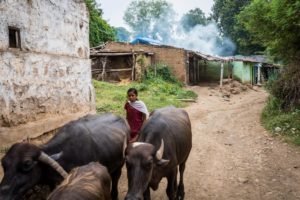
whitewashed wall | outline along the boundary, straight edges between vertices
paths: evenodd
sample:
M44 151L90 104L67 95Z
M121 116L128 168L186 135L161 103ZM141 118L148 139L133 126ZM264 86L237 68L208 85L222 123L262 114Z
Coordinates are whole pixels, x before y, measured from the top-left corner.
M89 58L89 26L88 13L84 2L79 0L0 0L0 127L11 127L46 118L59 115L66 115L74 113L85 113L94 110L94 101L93 88L91 82L91 66ZM21 44L21 49L9 48L8 29L9 26L20 28Z

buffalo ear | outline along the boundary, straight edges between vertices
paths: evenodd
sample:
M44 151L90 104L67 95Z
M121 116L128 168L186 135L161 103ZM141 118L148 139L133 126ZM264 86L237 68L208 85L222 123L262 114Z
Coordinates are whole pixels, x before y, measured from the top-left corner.
M170 160L161 159L157 161L157 165L163 167L167 166Z

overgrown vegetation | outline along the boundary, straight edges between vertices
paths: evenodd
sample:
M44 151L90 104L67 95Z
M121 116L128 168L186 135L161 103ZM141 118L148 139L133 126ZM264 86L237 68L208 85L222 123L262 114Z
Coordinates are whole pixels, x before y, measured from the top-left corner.
M90 17L89 26L89 32L90 46L93 47L98 45L107 41L115 41L116 39L116 34L114 28L109 25L103 18L102 20L102 14L103 14L102 10L95 0L85 0L86 5L89 11L89 19Z
M182 85L171 73L168 67L164 65L157 65L155 66L151 66L147 72L147 75L143 79L141 83L136 82L132 82L126 85L122 84L114 84L92 80L96 91L96 108L98 113L110 112L121 115L125 115L124 109L124 105L127 99L127 91L130 87L134 87L138 90L139 94L139 99L145 102L147 106L149 111L166 106L172 105L178 107L183 107L188 104L183 102L179 99L196 99L197 95L193 91L185 90Z
M300 49L299 45L300 41L300 11L300 1L290 0L274 0L270 1L262 0L254 0L238 15L238 21L243 24L246 30L250 32L254 40L258 42L267 48L270 53L280 59L283 59L287 62L294 61L295 58L299 58L300 53Z
M270 96L268 100L267 105L264 110L262 116L262 121L265 127L272 132L278 134L282 135L289 141L295 144L300 145L300 70L298 69L298 65L294 64L284 69L284 70L278 77L276 76L271 78L266 85L266 89L270 92Z
M268 100L267 106L264 108L262 116L262 120L263 124L265 127L267 129L271 132L277 135L279 134L283 136L286 140L300 146L300 110L299 108L295 108L292 110L288 112L284 110L281 108L282 102L273 96L271 95Z

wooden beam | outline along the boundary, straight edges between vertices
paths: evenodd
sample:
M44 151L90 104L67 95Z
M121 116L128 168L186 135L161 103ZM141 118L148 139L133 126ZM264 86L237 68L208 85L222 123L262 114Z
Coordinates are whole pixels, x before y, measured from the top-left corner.
M132 51L132 69L131 78L133 82L134 80L135 76L134 78L135 74L135 58L134 51Z
M131 68L125 68L121 69L106 69L106 72L119 72L126 71L130 71L133 69ZM92 72L101 72L104 70L100 69L93 69Z
M220 87L224 86L223 85L223 78L224 68L224 64L222 61L221 65L221 69L220 78Z

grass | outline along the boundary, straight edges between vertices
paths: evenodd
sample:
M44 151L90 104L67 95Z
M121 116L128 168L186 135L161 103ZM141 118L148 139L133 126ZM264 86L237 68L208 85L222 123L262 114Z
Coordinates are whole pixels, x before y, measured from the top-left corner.
M123 116L125 115L124 106L127 99L127 90L132 87L136 88L139 92L138 97L140 100L144 101L148 108L149 112L153 111L155 109L167 106L172 105L176 107L184 107L188 105L188 104L179 100L180 99L196 99L197 95L193 91L185 90L180 83L177 82L164 80L162 77L158 76L145 79L142 83L132 82L126 85L109 83L93 80L93 84L95 88L96 96L96 107L97 113L101 113L110 112Z
M275 98L271 96L270 96L268 100L267 104L263 111L262 116L262 122L266 129L268 130L275 135L280 135L288 142L290 142L296 145L300 146L300 109L294 109L291 111L287 112L280 109L280 102Z

